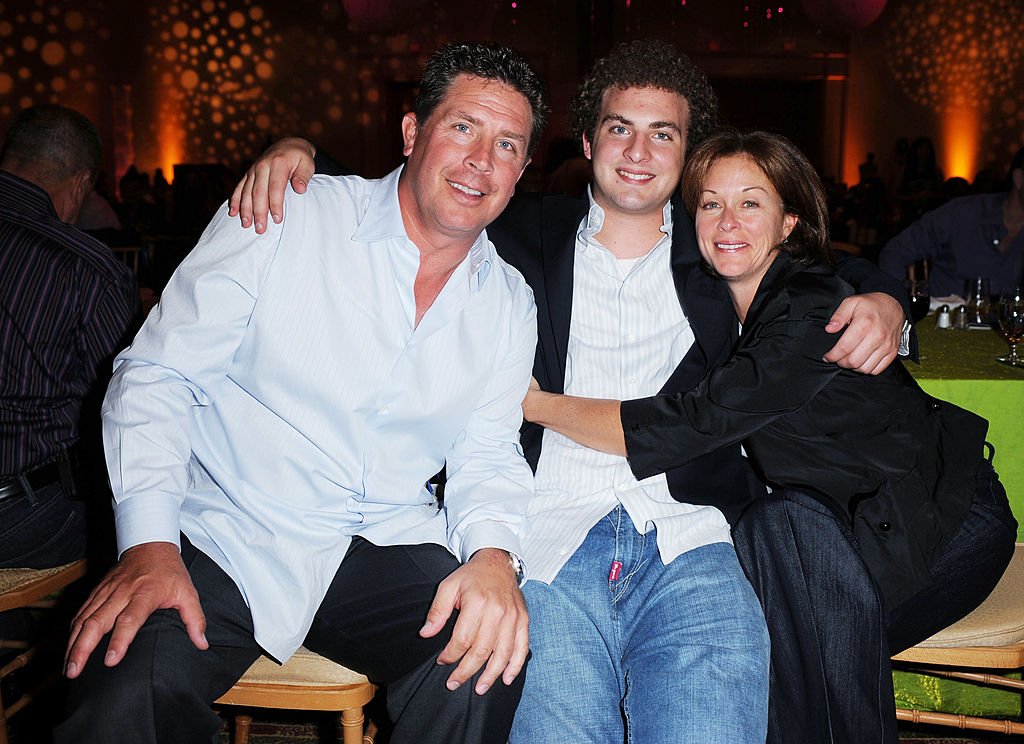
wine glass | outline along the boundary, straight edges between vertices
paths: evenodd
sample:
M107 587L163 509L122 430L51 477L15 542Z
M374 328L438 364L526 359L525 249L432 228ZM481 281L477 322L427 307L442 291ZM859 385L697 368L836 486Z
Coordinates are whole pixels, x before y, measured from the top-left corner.
M1018 355L1017 345L1024 337L1024 296L1019 286L1003 293L999 301L997 312L999 328L1010 347L1010 354L1005 357L999 357L998 361L1013 366L1024 367L1024 359Z
M929 313L930 297L928 281L908 279L903 281L909 298L912 320L916 323L923 319Z

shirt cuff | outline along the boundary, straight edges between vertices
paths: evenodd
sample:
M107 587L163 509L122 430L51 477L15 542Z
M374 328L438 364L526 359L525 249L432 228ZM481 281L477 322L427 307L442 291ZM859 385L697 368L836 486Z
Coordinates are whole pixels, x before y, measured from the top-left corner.
M140 544L154 542L166 542L174 544L180 549L180 502L173 497L148 495L144 497L133 497L116 504L114 511L118 550L118 558L128 549Z

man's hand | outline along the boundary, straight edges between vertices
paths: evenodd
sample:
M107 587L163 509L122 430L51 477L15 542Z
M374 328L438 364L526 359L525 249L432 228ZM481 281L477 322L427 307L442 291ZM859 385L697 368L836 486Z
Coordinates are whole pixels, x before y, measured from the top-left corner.
M205 650L209 645L205 636L206 623L197 594L176 546L170 543L156 542L142 544L125 551L119 562L93 591L73 620L65 663L66 676L73 679L79 675L88 658L104 635L113 629L104 662L109 668L119 663L140 627L155 610L173 608L178 610L191 640L198 649Z
M438 657L438 664L460 663L448 678L447 687L453 691L467 681L486 663L486 667L475 687L476 694L484 694L500 675L506 685L511 684L523 667L528 653L528 617L524 600L509 561L508 553L503 550L488 548L478 551L463 565L441 582L420 635L430 637L440 632L455 608L459 610L459 615L448 643Z
M286 185L290 180L295 193L304 193L307 185L314 172L315 147L303 138L293 137L280 140L267 149L249 169L234 190L229 203L229 216L240 216L243 228L248 228L254 221L257 233L262 234L266 231L268 208L275 223L280 223L283 217L284 198Z
M901 306L895 299L884 293L871 293L847 297L836 310L825 329L828 333L835 333L847 327L835 345L825 356L824 360L861 373L877 375L886 369L897 356L904 323L906 317Z

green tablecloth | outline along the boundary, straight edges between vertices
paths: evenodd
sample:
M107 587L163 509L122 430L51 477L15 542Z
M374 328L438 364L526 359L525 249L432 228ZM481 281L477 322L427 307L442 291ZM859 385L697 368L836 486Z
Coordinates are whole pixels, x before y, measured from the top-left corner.
M1007 354L1008 346L999 334L992 329L936 330L933 315L917 324L921 364L908 363L907 367L925 390L935 397L955 403L984 417L991 423L987 439L996 447L995 466L1005 487L1018 522L1018 540L1022 540L1024 520L1024 370L998 363L994 358ZM897 705L907 708L923 708L967 715L1021 716L1022 704L1020 693L985 689L969 683L935 678L896 670L894 677Z

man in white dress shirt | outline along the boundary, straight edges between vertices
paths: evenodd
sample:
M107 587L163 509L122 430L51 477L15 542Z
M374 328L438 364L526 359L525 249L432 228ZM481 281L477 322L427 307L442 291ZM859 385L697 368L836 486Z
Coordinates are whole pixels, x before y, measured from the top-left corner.
M301 643L386 685L393 742L504 742L519 698L528 646L519 543L533 478L518 445L521 409L536 345L534 300L521 275L498 258L483 229L505 208L544 123L545 109L540 83L525 61L507 48L451 44L430 59L414 113L402 120L407 164L383 179L316 178L304 199L289 198L290 220L260 236L221 213L177 272L133 345L120 354L104 406L104 433L121 559L86 602L73 623L66 673L73 681L71 717L56 731L57 742L214 742L221 720L208 708L262 652L284 662ZM449 479L440 509L425 482L446 464Z

